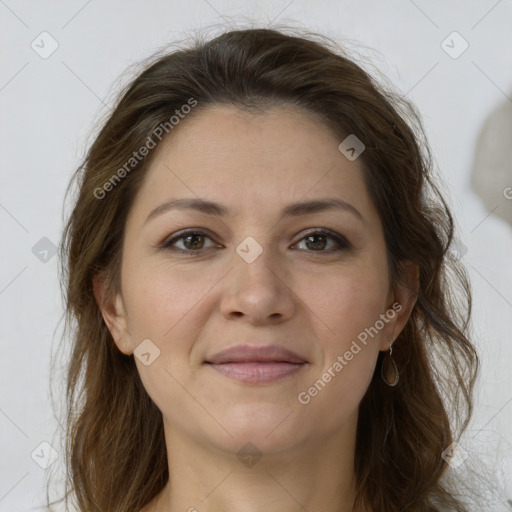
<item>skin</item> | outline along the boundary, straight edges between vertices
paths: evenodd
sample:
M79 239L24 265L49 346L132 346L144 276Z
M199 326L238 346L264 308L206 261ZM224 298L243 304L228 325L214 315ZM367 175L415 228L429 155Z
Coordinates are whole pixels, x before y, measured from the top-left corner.
M161 144L127 219L121 275L121 291L111 303L102 300L102 281L95 279L95 292L105 320L120 351L131 355L143 339L150 339L161 353L148 367L134 357L145 389L162 412L171 478L166 487L142 512L235 510L239 512L317 510L328 512L350 512L355 494L353 467L358 406L369 385L380 349L385 351L405 326L415 302L413 291L389 283L382 223L366 189L359 158L351 162L337 149L341 140L312 114L294 107L274 107L257 114L244 112L233 106L213 106L184 121ZM273 383L260 385L241 383L219 374L202 362L219 350L246 342L256 345L280 344L298 353L309 362L300 372ZM298 401L298 393L308 390L351 345L360 333L371 326L397 302L403 307L358 353L305 405ZM222 203L234 213L221 218L190 210L170 210L144 223L150 212L168 199L197 197ZM358 209L364 220L345 210L328 210L306 215L280 218L281 209L292 202L333 197L342 199ZM200 254L181 254L157 246L185 227L208 231L205 238L173 242L179 250L199 249ZM250 264L235 250L250 235L264 251ZM305 239L316 228L327 228L346 238L352 246L341 250L334 238ZM248 441L256 447L262 458L249 468L236 454ZM407 263L409 287L418 289L417 267Z

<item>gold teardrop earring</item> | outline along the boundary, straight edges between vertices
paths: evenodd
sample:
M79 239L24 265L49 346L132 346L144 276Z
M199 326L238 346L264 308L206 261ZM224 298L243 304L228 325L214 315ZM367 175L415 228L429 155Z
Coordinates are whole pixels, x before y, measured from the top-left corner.
M392 357L392 346L395 341L391 341L389 349L389 353L385 355L382 361L381 368L381 375L383 380L387 385L392 387L396 386L399 380L399 372L395 362Z

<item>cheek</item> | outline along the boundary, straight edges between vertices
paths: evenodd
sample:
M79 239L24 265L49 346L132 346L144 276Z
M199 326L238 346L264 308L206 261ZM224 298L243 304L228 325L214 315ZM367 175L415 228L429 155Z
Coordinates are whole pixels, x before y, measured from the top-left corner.
M324 280L317 280L308 305L314 313L311 317L319 327L316 333L317 341L321 347L322 355L313 379L302 389L301 404L308 402L307 413L314 417L327 417L325 429L335 428L356 410L370 383L375 369L379 348L379 334L373 336L368 333L384 311L387 292L387 282L381 280L381 273L365 265L359 270L353 266L347 272L333 273ZM320 318L322 322L316 322L316 317Z
M195 275L189 275L172 268L161 266L155 266L144 271L130 272L127 266L127 272L128 280L125 292L131 330L133 336L154 337L161 345L182 327L185 323L189 329L195 325L186 321L190 314L199 307L201 300L212 287L215 281L206 271L202 277Z
M349 266L336 272L332 272L316 276L313 282L309 282L304 288L303 296L309 298L306 302L311 311L322 321L325 327L325 339L329 341L329 347L342 348L364 330L374 325L384 311L386 304L388 289L387 275L383 275L383 270L378 266L372 265L366 262L360 264Z
M190 397L181 385L189 379L190 365L189 356L201 326L197 316L201 309L201 300L212 286L210 277L191 276L172 268L160 266L139 266L145 271L130 272L130 268L127 264L126 275L130 280L125 286L126 306L129 313L129 322L130 334L134 347L144 339L150 339L156 346L158 355L151 364L146 366L135 356L135 360L141 380L148 394L161 411L182 410L190 406Z
M313 318L317 317L321 319L317 333L318 342L322 345L323 357L315 379L310 390L315 396L315 407L325 407L329 409L336 402L337 412L333 415L332 422L341 421L344 414L355 409L370 384L375 369L379 348L379 341L382 331L373 329L385 311L388 288L388 282L385 267L378 260L376 264L367 260L322 277L318 275L310 289L308 305L314 313Z

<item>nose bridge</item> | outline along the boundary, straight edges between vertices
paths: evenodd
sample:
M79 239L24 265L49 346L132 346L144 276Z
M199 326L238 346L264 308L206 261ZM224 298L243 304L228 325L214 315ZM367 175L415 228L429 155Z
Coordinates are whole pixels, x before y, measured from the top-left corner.
M261 243L251 236L246 237L243 241L239 243L235 250L236 254L234 257L236 280L240 285L244 284L253 287L259 285L263 287L276 287L276 281L280 281L276 275L279 271L279 258L275 249L272 245L273 241L269 235L260 234L258 237L261 241Z
M262 321L266 318L278 316L282 318L287 317L293 313L293 298L282 274L278 252L272 245L271 236L266 236L264 244L257 241L255 237L248 236L236 247L233 262L234 268L230 275L230 280L222 301L222 307L224 315L244 315L255 320Z

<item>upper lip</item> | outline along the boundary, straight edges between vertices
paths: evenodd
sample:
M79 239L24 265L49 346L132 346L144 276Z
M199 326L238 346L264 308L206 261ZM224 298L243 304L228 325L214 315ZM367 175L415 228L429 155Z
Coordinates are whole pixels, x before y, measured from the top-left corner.
M275 362L304 363L308 361L290 350L278 345L258 346L253 346L247 345L239 345L222 350L206 360L205 363L219 364L245 362Z

